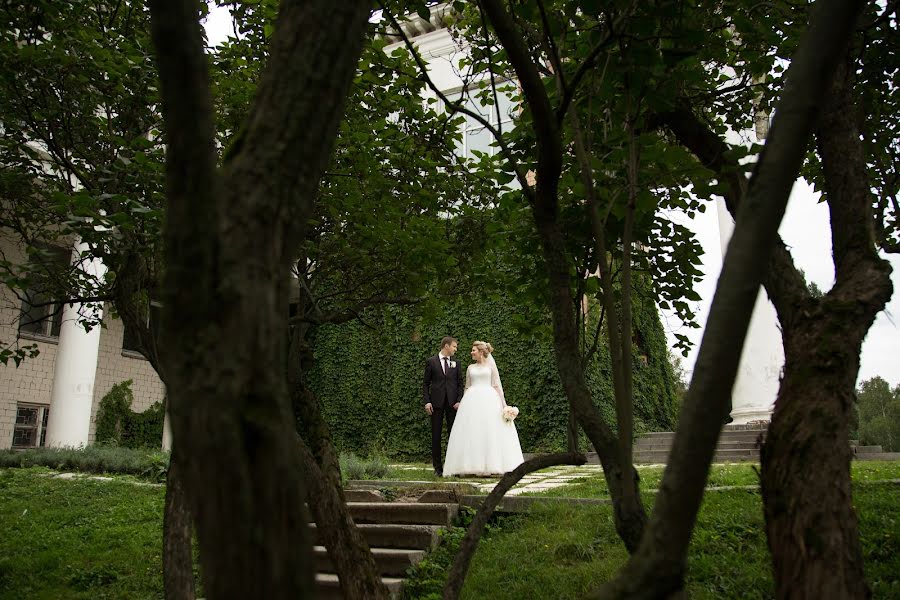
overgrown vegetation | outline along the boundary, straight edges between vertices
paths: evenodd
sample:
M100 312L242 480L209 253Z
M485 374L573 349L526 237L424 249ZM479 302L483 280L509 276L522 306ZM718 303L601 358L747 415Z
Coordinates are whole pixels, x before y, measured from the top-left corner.
M88 479L62 480L49 477L45 468L0 470L0 584L0 598L141 599L162 597L161 567L162 487L138 486L131 480L96 481ZM614 574L627 556L614 531L609 506L578 507L554 505L517 517L499 517L491 522L474 560L462 597L495 600L529 598L539 589L543 598L572 599ZM688 591L691 598L772 598L773 589L759 494L750 490L709 492L705 498L689 558ZM900 598L900 513L896 485L878 480L898 478L899 462L859 462L852 465L855 484L854 492L868 574L876 598ZM409 572L404 598L436 600L472 514L464 510L454 526L442 532L440 546ZM752 465L715 466L712 480L722 485L736 485L754 475ZM654 487L660 468L640 469L645 489ZM563 488L568 496L589 496L593 493L580 484Z
M154 486L140 486L124 481L98 481L85 478L65 481L49 477L40 469L7 469L0 472L0 528L4 533L0 538L0 599L33 598L80 600L109 599L120 600L162 598L162 521L164 488Z
M136 449L99 445L93 445L85 448L76 449L68 448L42 448L22 451L4 450L0 451L0 468L18 467L16 468L45 467L61 471L72 471L95 474L130 474L154 482L165 482L169 462L169 453L158 450Z
M340 465L343 481L352 480L377 479L385 477L389 471L386 457L379 455L374 455L368 458L360 457L351 452L349 453L342 453L340 456Z
M524 330L523 315L536 322L550 317L533 315L534 309L519 305L504 297L495 298L484 295L476 302L461 302L445 308L441 315L425 318L403 309L389 308L367 318L376 328L357 323L320 328L315 341L315 363L308 380L318 396L336 444L342 451L368 454L377 448L394 457L422 459L429 453L430 424L422 408L422 373L426 358L437 351L436 345L443 335L453 335L461 340L457 357L464 369L469 364L468 345L477 338L492 342L507 397L522 411L515 422L524 451L559 451L565 449L569 409L560 381L549 330L545 327ZM635 301L635 324L640 334L635 353L635 422L637 431L670 430L674 425L677 410L671 365L667 357L665 337L653 302ZM601 412L611 422L615 422L608 350L602 344L587 370L588 380Z
M159 448L162 438L165 414L164 405L158 401L142 412L135 412L131 410L134 398L131 388L132 380L129 379L113 386L101 400L97 409L95 438L99 443L130 448Z

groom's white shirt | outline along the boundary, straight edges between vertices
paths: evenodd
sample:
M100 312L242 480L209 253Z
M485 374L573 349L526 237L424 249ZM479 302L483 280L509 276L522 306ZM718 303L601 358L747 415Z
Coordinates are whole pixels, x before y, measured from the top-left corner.
M443 352L439 352L438 357L439 361L442 371L446 374L445 368L446 368L444 361L443 363L444 358L448 358L449 368L455 366L455 364L452 357L448 355L444 355Z

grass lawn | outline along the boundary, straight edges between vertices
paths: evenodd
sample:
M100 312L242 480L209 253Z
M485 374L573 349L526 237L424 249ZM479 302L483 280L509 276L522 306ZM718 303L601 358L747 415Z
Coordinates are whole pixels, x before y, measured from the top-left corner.
M492 532L482 542L473 561L463 592L463 598L501 600L539 597L546 600L575 598L610 578L626 560L627 554L615 533L610 506L579 507L554 505L543 507ZM755 491L731 490L707 493L700 513L689 556L688 591L692 599L761 599L774 597L760 495ZM900 487L894 484L879 483L859 487L855 490L867 577L877 599L900 599ZM653 499L647 494L644 501L649 505Z
M48 470L43 468L16 469L0 469L0 600L97 599L133 599L162 598L161 545L164 490L161 486L135 485L134 480L125 478L103 481L80 478L68 481L47 477Z
M162 599L161 536L164 488L139 484L133 476L115 476L111 481L51 479L45 467L0 469L0 600L38 599ZM490 527L473 561L464 594L469 599L573 598L612 576L627 558L614 529L609 505L588 507L544 506L527 515L501 518ZM771 598L772 588L759 493L752 489L708 492L700 515L689 560L689 585L692 598ZM876 598L900 598L900 485L876 481L900 477L900 463L854 463L854 480L860 483L854 490L868 577ZM408 585L408 598L436 598L463 529L454 528L445 533L446 543L414 570ZM716 467L719 485L747 484L753 472L749 465ZM600 475L567 487L561 495L601 495ZM641 469L646 490L660 470ZM645 492L645 503L652 505L652 493Z
M734 464L718 464L711 467L707 487L738 486L756 486L759 482L757 471L759 466L752 463L738 463ZM572 480L571 485L542 492L527 492L523 495L552 497L591 498L606 498L609 494L605 479L599 471L597 474ZM854 461L850 464L853 481L864 482L891 479L900 479L900 461ZM642 490L647 491L657 489L661 481L664 467L660 466L637 466Z

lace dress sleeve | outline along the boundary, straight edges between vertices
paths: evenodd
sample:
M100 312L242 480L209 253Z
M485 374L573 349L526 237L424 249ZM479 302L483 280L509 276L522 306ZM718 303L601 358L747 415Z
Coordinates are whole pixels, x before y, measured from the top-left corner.
M469 389L471 385L471 372L472 364L467 367L466 375L465 390Z

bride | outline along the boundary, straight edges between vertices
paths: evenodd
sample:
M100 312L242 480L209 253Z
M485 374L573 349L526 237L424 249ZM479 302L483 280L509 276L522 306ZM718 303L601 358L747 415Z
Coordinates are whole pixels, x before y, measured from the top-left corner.
M515 425L510 421L506 421L501 413L506 406L498 370L491 354L493 348L488 342L474 341L470 354L475 362L467 368L465 391L461 401L449 439L443 475L493 475L505 473L515 468L524 461Z

